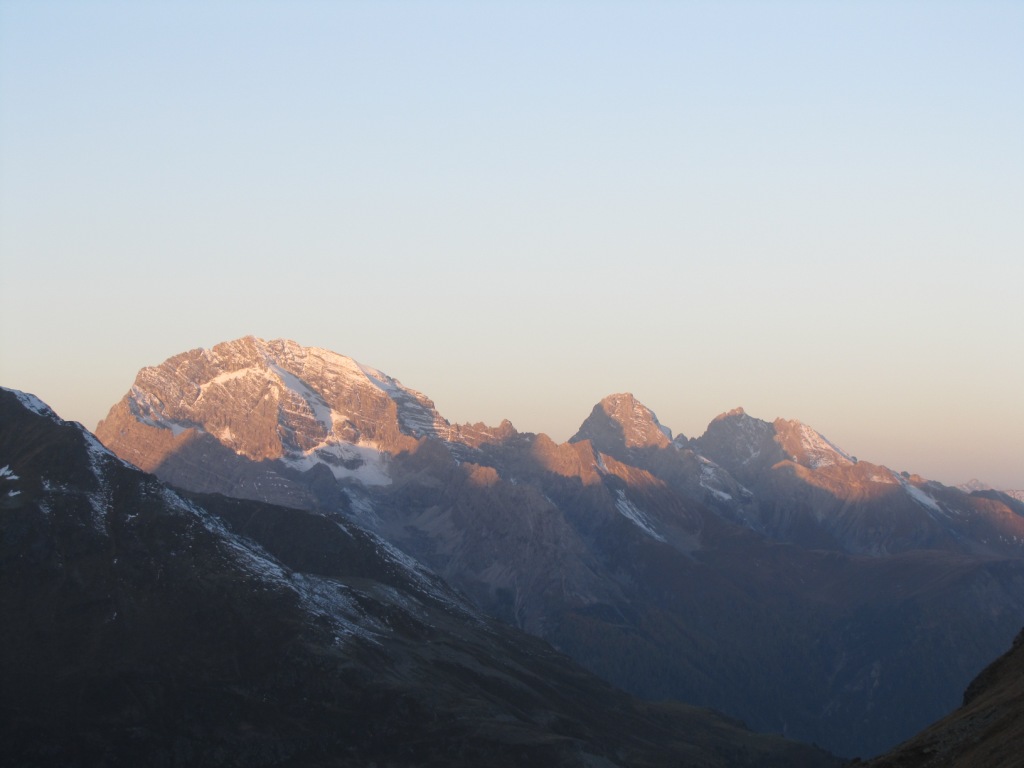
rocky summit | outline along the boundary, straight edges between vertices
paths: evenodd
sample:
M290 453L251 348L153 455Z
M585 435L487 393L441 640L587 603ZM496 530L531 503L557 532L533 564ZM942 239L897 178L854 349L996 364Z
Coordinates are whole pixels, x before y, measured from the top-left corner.
M1024 504L993 491L965 492L850 456L808 425L788 420L762 421L738 409L722 414L698 437L673 436L650 409L625 392L598 403L571 441L559 445L543 434L518 433L508 421L497 427L449 424L426 397L383 373L331 352L251 337L181 354L140 373L134 385L98 427L97 436L111 451L181 489L278 504L327 515L361 526L434 571L483 612L544 639L602 677L640 696L714 707L759 729L822 745L839 755L868 757L891 747L955 707L965 684L1009 643L1024 622Z

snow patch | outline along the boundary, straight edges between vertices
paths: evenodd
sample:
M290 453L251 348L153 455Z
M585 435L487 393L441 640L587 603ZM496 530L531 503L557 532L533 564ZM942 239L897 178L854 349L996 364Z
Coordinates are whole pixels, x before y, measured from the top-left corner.
M921 489L913 485L903 478L899 476L894 475L905 491L911 499L932 513L936 513L948 519L950 513L942 507L937 500Z
M405 573L421 592L451 610L479 622L483 619L467 604L457 600L447 590L443 581L417 561L375 533L367 532L373 539L379 554Z
M720 488L722 482L718 466L704 457L700 457L702 464L701 469L700 486L707 490L720 501L733 501L733 496Z
M194 517L209 531L213 533L232 561L256 579L288 590L296 594L306 612L312 617L329 621L339 643L355 636L376 644L380 635L389 631L385 625L362 610L356 597L359 593L353 588L334 579L287 569L257 543L233 532L218 518L168 488L162 487L163 500L175 511ZM421 591L453 610L481 621L477 616L435 584L437 580L420 564L377 536L369 533L379 553L395 568L405 572ZM391 595L391 601L408 610L416 602L382 585L382 589ZM422 612L422 606L416 606L416 612Z
M358 636L376 643L375 635L386 629L364 614L349 593L349 588L332 579L288 570L256 543L229 530L224 523L201 507L183 498L169 489L163 488L163 499L176 511L194 517L215 536L233 562L257 579L288 590L296 594L308 615L328 619L340 643L342 637Z
M387 632L387 627L368 615L360 608L353 589L329 578L306 573L292 572L288 586L297 593L306 611L311 614L329 621L335 634L336 642L342 643L343 638L359 637L379 645L378 636Z
M944 511L935 499L920 489L908 483L904 485L904 489L913 500L919 504L935 512L944 513Z
M137 385L132 385L129 394L128 407L133 416L141 423L150 427L169 430L175 438L191 429L203 431L201 427L193 423L182 422L171 418L166 415L164 405L156 396L150 396ZM203 397L201 392L199 398Z
M126 468L133 469L137 469L136 467L120 458L100 442L93 434L83 427L79 425L79 429L85 440L91 463L96 467L96 462L104 463L109 462L114 462Z
M404 430L416 437L433 436L444 439L451 436L451 425L440 416L425 397L420 393L402 386L398 381L375 369L357 364L368 381L385 393L396 404L399 423Z
M52 409L36 396L16 389L2 388L3 390L13 394L25 408L39 415L61 423L61 420Z
M645 514L632 502L627 498L623 490L617 490L616 493L617 498L615 503L618 510L621 514L632 522L650 537L663 542L667 540L656 532Z
M263 368L253 367L249 367L219 374L212 379L200 386L201 393L205 393L206 389L213 385L223 385L231 381L252 376L268 380L272 380L269 371Z
M299 377L287 371L274 363L269 363L270 368L280 379L284 386L299 396L305 401L317 420L323 427L326 433L330 433L333 427L333 412L331 408L321 396L313 390Z
M6 483L12 483L21 479L9 466L9 465L0 466L0 481L6 481ZM10 488L6 488L6 498L13 498L21 494L21 490Z
M85 494L93 510L92 519L94 529L100 534L109 536L109 514L112 507L113 493L106 476L106 467L108 462L113 460L122 461L115 457L87 431L82 430L86 441L87 455L91 471L97 483L98 490Z
M362 527L372 530L377 530L382 526L383 522L377 514L373 504L367 496L353 487L345 488L345 492L350 504L350 517Z
M816 431L801 422L799 426L799 436L801 444L808 457L809 466L814 469L841 464L855 464L852 457Z
M289 466L301 471L308 471L318 464L323 464L328 467L337 479L354 479L368 486L381 486L391 484L392 480L387 470L388 458L386 453L368 446L334 442L319 445L305 454L284 456L281 460Z

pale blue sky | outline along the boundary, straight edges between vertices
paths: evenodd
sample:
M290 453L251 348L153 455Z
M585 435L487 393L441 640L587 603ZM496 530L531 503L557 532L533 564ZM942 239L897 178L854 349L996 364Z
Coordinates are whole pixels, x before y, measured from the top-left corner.
M606 393L631 390L675 431L698 435L717 413L741 405L758 418L800 418L857 456L953 483L977 476L999 486L1024 488L1024 2L61 2L0 0L0 383L37 393L60 413L91 427L129 387L137 370L176 353L250 333L333 349L376 367L428 394L451 421L501 421L566 439Z

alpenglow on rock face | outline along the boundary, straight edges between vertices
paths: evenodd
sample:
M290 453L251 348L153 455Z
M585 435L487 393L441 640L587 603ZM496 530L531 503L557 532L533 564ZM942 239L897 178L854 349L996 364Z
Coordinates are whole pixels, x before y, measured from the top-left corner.
M414 451L422 440L429 438L475 447L516 433L508 421L494 429L480 425L452 425L439 415L431 400L384 373L327 350L304 347L287 340L265 341L252 336L173 356L163 364L141 370L129 392L98 425L96 433L105 445L137 466L192 490L220 492L274 502L308 504L314 500L305 484L293 479L312 470L322 486L329 477L370 487L391 484L389 461L394 456Z
M543 434L518 433L507 421L498 427L449 424L426 397L349 358L289 342L247 338L180 355L144 372L97 430L102 441L119 455L179 487L343 515L426 564L485 611L547 640L608 680L648 698L670 698L715 707L761 730L782 732L846 755L869 756L893 745L955 706L964 684L1012 639L1024 615L1024 505L998 492L966 493L851 457L810 427L793 420L762 421L736 409L716 418L700 438L675 437L631 394L612 395L598 404L569 443L557 444Z
M671 430L661 425L654 413L628 393L607 396L594 408L591 414L583 423L571 442L590 440L597 449L612 455L626 449L655 447L662 448L669 446L672 440Z
M414 448L423 436L447 436L451 428L437 413L431 401L383 373L326 350L306 348L287 340L266 341L250 336L206 350L195 350L173 357L160 366L142 369L129 393L98 426L97 435L110 448L143 469L194 490L214 490L281 503L310 503L310 491L289 480L289 469L294 475L314 468L335 479L352 479L369 486L389 484L388 457ZM238 456L248 461L239 466Z
M286 340L267 341L249 337L203 350L195 350L177 356L158 367L142 369L131 391L98 430L116 440L117 430L135 423L169 431L176 439L188 432L210 435L234 451L252 460L320 461L341 468L335 473L344 477L344 457L335 463L331 458L340 446L364 446L376 451L398 452L420 437L447 432L448 426L428 399L386 375L346 357L325 350L303 347ZM139 466L151 470L156 454L139 454Z

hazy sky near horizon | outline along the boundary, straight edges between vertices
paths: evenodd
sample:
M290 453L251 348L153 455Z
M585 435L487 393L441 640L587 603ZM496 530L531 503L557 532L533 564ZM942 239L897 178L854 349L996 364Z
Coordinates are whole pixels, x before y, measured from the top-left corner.
M0 0L0 384L39 394L63 416L91 427L128 390L138 369L184 351L251 334L331 349L376 367L430 396L452 422L511 420L518 428L568 439L601 396L630 390L676 432L698 435L716 414L739 405L759 418L798 417L858 457L950 483L977 477L999 487L1024 489L1024 2L998 2L69 2Z

